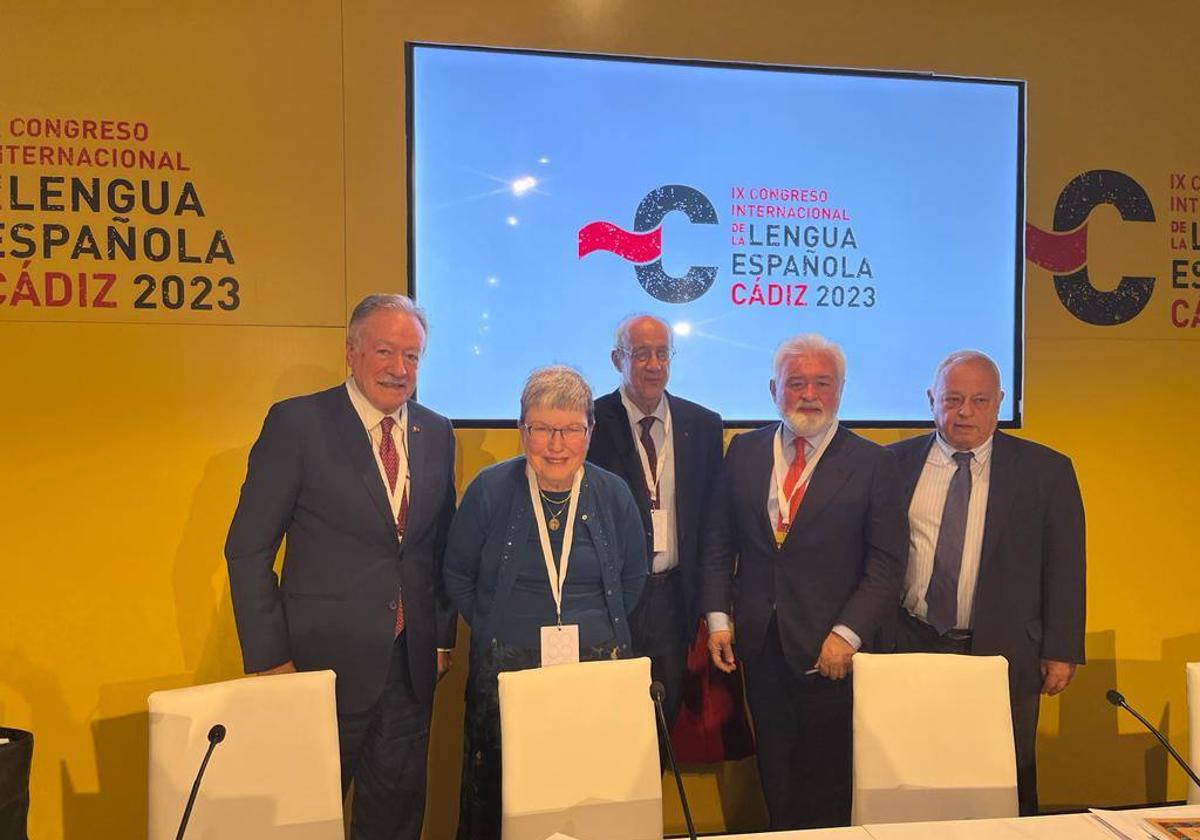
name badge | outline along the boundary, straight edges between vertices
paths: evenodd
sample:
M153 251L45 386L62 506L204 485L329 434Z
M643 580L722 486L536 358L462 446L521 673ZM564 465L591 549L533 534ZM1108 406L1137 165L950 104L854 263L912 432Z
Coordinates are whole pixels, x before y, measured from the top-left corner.
M579 638L578 625L554 625L541 627L541 666L545 667L563 664L579 663Z
M652 509L651 514L653 537L653 551L656 553L668 550L668 512L664 509Z

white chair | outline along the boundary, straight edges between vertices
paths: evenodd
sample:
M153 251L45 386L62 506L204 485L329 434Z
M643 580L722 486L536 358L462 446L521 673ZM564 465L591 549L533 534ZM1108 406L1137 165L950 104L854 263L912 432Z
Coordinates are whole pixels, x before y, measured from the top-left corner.
M148 840L174 840L198 768L207 748L209 728L220 722L226 729L226 736L213 752L191 814L186 839L195 840L343 840L342 801L333 671L325 671L254 677L151 694L148 700L150 725Z
M662 786L654 706L649 694L651 664L647 658L569 664L499 674L499 688L502 746L502 840L543 840L558 831L580 840L662 840Z
M1008 687L1007 662L1003 657L981 657L944 654L857 654L853 661L854 684L853 735L854 783L853 824L862 824L984 818L1015 817L1018 813L1015 752Z
M1200 662L1186 663L1186 676L1188 711L1188 742L1189 746L1188 759L1194 770L1200 762ZM1187 802L1191 804L1200 804L1200 791L1195 784L1189 780Z

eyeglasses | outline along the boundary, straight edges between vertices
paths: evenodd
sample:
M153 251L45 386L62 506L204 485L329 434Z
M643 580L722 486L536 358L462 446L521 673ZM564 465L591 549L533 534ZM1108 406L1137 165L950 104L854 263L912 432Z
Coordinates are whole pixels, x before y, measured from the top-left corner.
M554 427L539 423L522 425L532 442L541 445L548 444L556 433L560 435L564 443L571 444L581 443L587 436L590 429L587 425L574 424L563 427Z
M675 355L675 348L661 348L654 349L645 346L636 348L628 348L622 347L618 349L640 364L645 364L649 362L652 357L660 363L665 364L670 362Z

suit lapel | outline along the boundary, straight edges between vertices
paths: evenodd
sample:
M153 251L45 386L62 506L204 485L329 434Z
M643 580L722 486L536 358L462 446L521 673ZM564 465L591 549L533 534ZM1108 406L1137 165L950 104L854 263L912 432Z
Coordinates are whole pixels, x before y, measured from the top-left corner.
M992 446L987 505L985 515L983 543L981 552L979 577L981 577L997 547L1000 535L1004 529L1016 493L1015 472L1015 462L1017 454L1011 445L1011 440L1000 431L994 433Z
M753 447L747 454L747 475L753 483L751 491L747 496L752 500L754 520L758 523L760 534L766 545L775 546L774 526L768 514L769 495L771 484L774 480L774 440L780 424L776 423L769 427L769 433L764 433L753 440Z
M845 442L847 433L844 428L839 428L814 469L797 512L797 518L792 530L800 530L810 526L834 497L848 479L850 472L844 458L846 450Z
M685 512L691 510L692 491L696 489L691 473L695 460L692 456L692 431L690 427L690 418L686 412L680 411L677 401L667 394L672 426L672 439L677 541L682 544L680 534L689 524L684 522Z
M922 473L931 448L936 436L936 432L924 437L923 444L914 446L905 450L905 454L899 465L902 477L905 483L905 496L906 502L911 502L917 484Z
M624 475L629 477L633 493L639 509L647 511L648 517L648 501L642 467L630 426L631 421L618 390L613 393L614 398L610 420L606 425L613 450L620 462Z
M389 527L390 532L395 540L395 528L385 486L372 450L369 437L343 386L340 394L335 391L331 406L332 419L353 470L359 477L370 500Z
M429 444L423 422L425 418L420 406L410 401L408 405L407 418L407 443L409 479L409 491L406 529L411 533L420 521L426 499L424 495L416 492L416 488L431 486L428 481L429 457Z

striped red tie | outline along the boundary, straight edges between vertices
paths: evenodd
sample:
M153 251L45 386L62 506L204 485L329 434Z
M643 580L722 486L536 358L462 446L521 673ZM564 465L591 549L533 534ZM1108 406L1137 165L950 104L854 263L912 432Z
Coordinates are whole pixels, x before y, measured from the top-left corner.
M390 493L394 495L399 476L399 458L392 435L395 420L390 416L385 416L381 421L381 437L379 451L380 459L383 464L388 480ZM407 521L408 507L408 497L407 486L405 486L396 522L397 537L403 538ZM395 636L399 636L405 626L404 607L402 599L398 593L396 604Z

